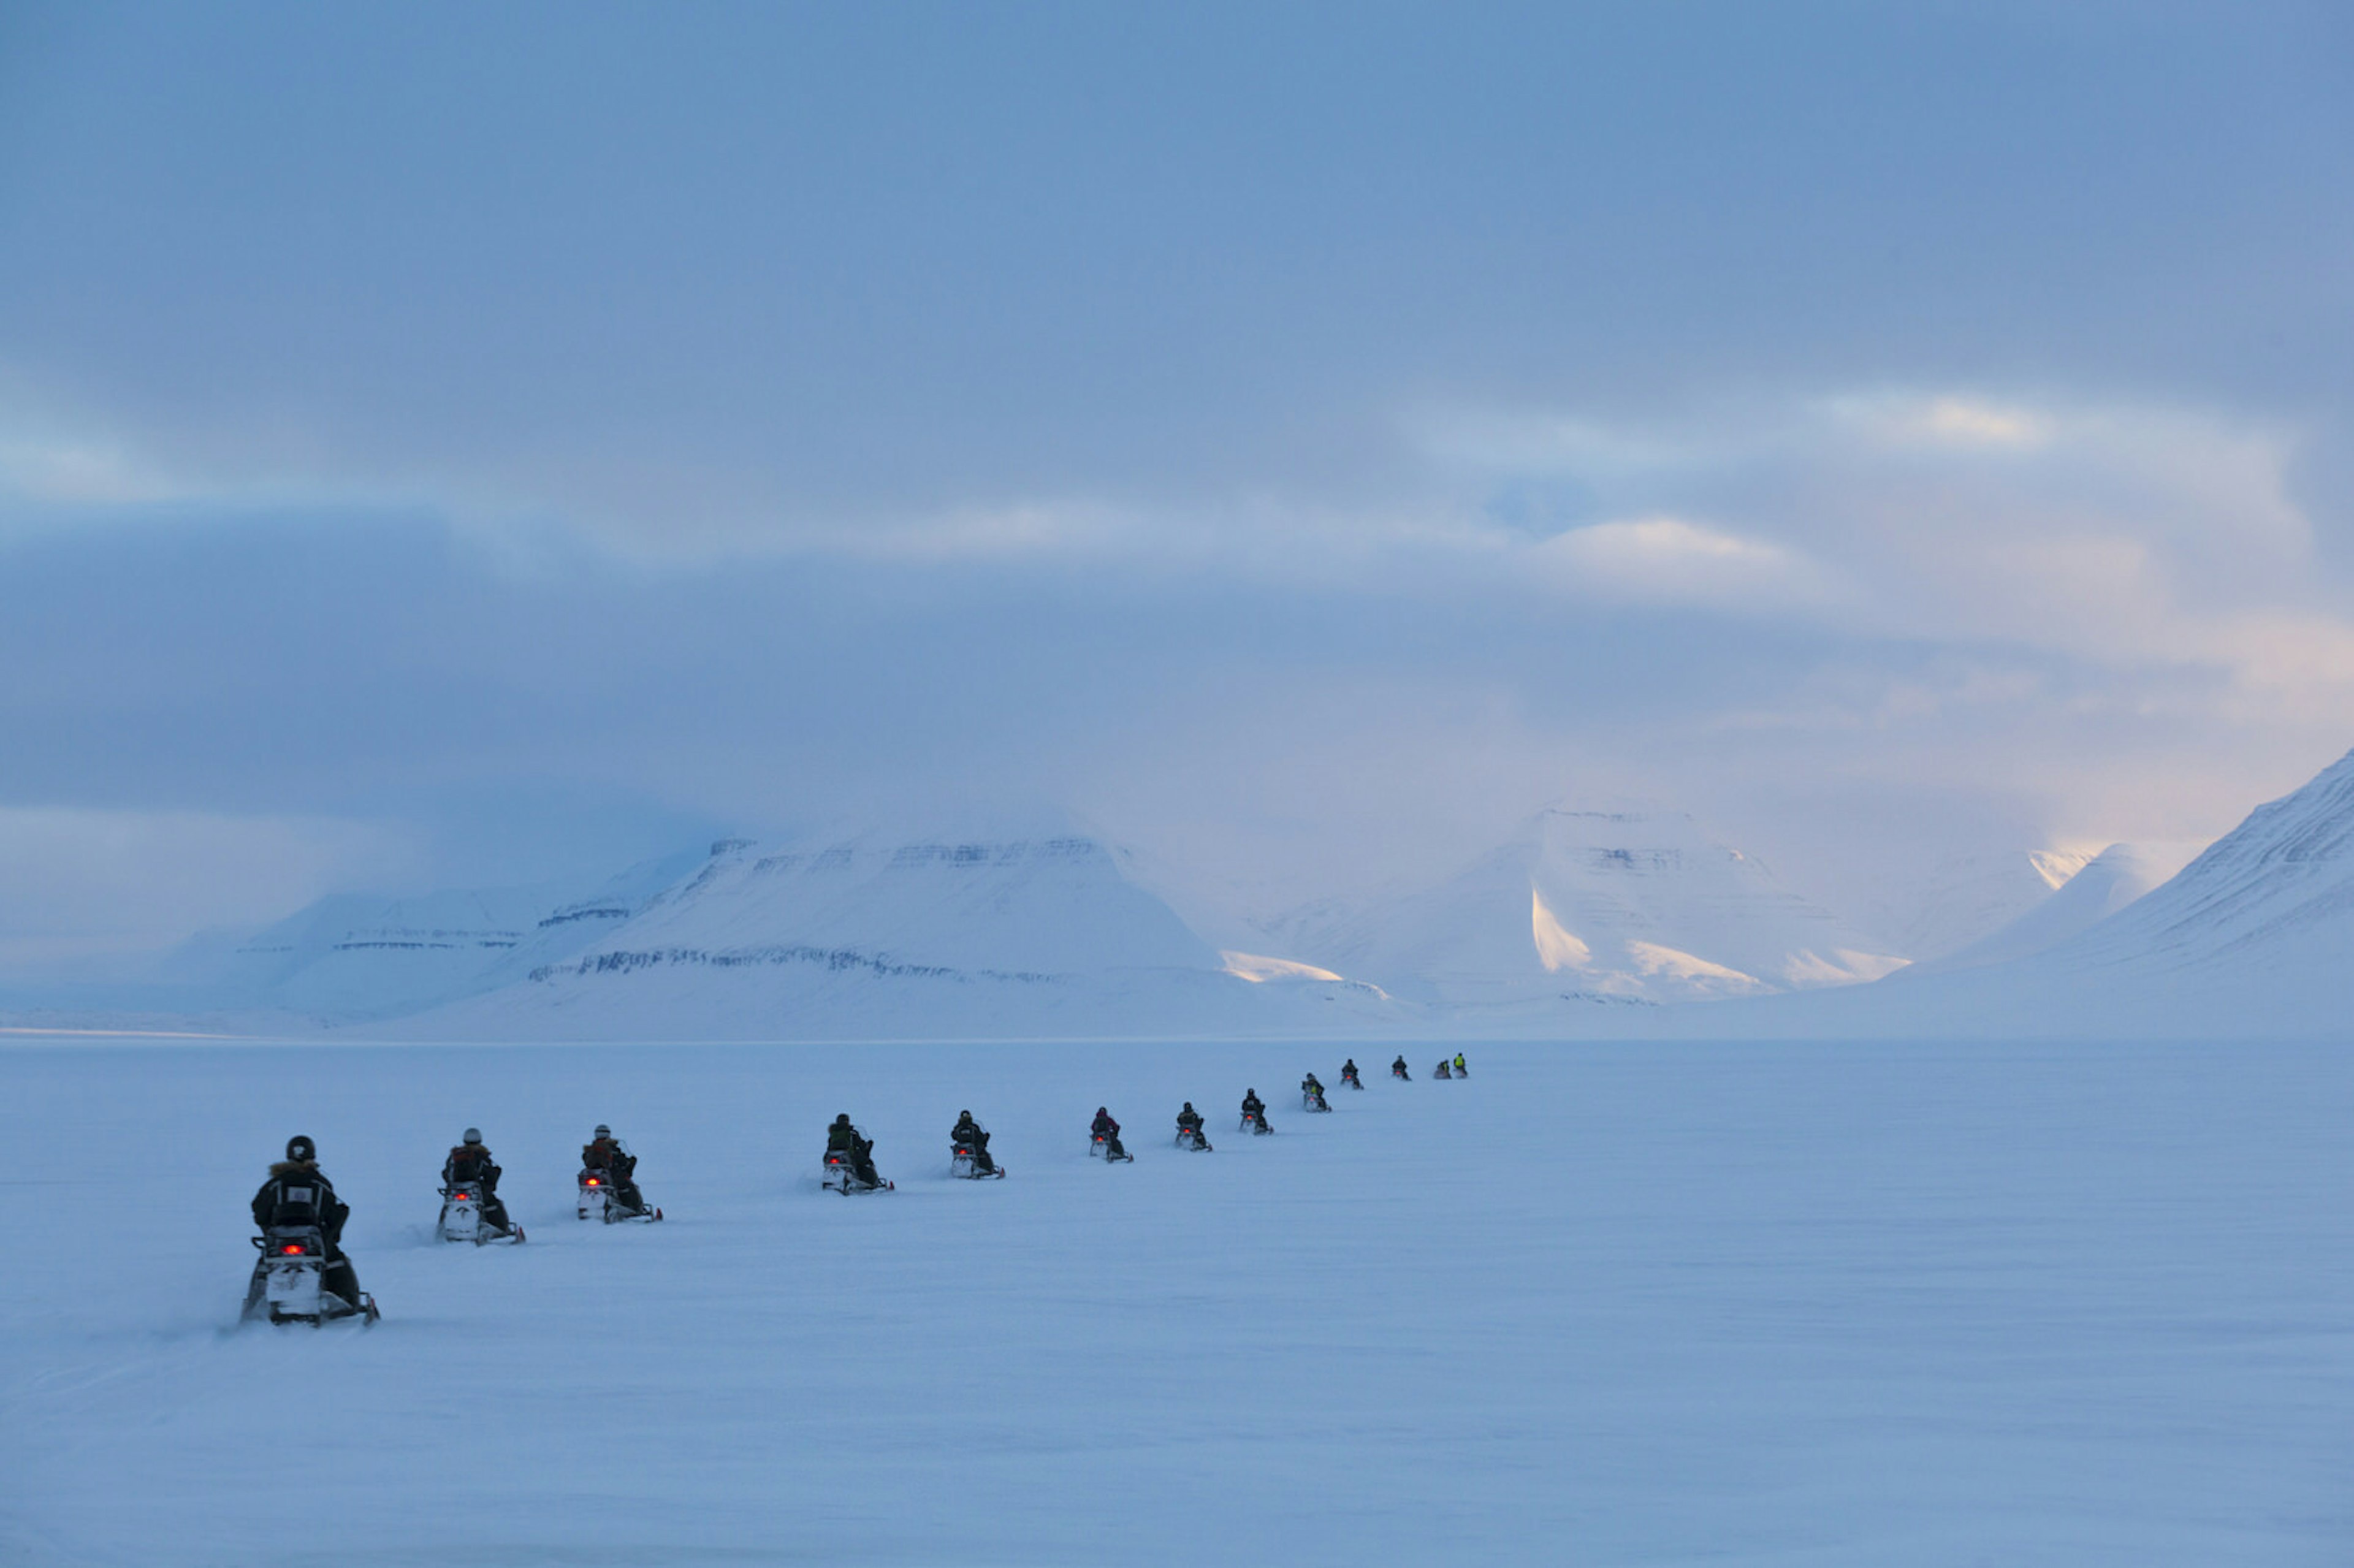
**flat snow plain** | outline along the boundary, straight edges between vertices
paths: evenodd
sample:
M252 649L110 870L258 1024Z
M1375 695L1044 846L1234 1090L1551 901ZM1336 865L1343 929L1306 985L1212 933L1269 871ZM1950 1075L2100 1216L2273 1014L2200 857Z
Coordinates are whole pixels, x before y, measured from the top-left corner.
M1388 1079L1389 1047L1358 1050L1369 1087L1304 1117L1292 1086L1309 1067L1334 1083L1343 1047L1283 1044L478 1048L29 1044L0 1049L14 1241L0 1283L0 1563L39 1564L1032 1564L1079 1563L2339 1564L2354 1559L2354 1277L2348 1259L2354 1069L2340 1047L1478 1046L1468 1083L1429 1081L1437 1046L1410 1048L1415 1083ZM251 1255L245 1207L269 1158L300 1129L355 1211L345 1242L387 1317L373 1331L232 1327ZM470 1121L487 1130L529 1245L482 1251L429 1240L441 1153ZM599 1118L631 1140L665 1224L592 1229L569 1215L576 1148ZM822 1125L840 1108L865 1125L897 1192L845 1200L816 1186ZM949 1181L944 1135L964 1106L993 1128L1008 1181ZM1087 1120L1100 1101L1124 1121L1137 1162L1110 1170L1085 1158ZM1170 1118L1186 1097L1211 1114L1214 1153L1173 1151ZM1247 1084L1269 1099L1278 1136L1236 1137L1234 1107Z

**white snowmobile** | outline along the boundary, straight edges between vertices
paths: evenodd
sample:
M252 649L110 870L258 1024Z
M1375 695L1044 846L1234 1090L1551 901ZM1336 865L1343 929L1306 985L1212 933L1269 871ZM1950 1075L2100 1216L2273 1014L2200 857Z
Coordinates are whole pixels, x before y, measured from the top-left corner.
M485 1193L478 1182L461 1181L440 1189L444 1201L437 1225L437 1237L443 1242L467 1242L478 1245L518 1245L525 1240L524 1230L518 1224L503 1232L483 1216Z
M323 1233L317 1225L272 1226L252 1242L262 1254L256 1266L260 1289L250 1296L241 1317L246 1321L266 1319L274 1324L306 1323L315 1328L330 1321L356 1319L364 1325L377 1321L380 1314L371 1296L360 1291L356 1304L325 1289L326 1245Z
M1002 1179L1007 1173L1006 1169L991 1156L989 1164L984 1168L981 1162L983 1155L977 1140L951 1139L951 1174L956 1178L974 1180Z
M583 1221L594 1219L606 1224L638 1222L652 1223L661 1221L663 1216L659 1207L630 1207L620 1194L620 1185L607 1171L584 1168L577 1178L577 1216Z
M1320 1088L1310 1088L1303 1086L1301 1096L1303 1111L1313 1113L1330 1113L1331 1108Z
M1179 1123L1173 1143L1179 1149L1193 1151L1210 1151L1212 1147L1198 1127Z
M1272 1130L1263 1110L1256 1112L1246 1112L1242 1115L1238 1129L1249 1131L1255 1136L1269 1135Z
M872 1164L870 1149L862 1172L860 1163L849 1151L829 1148L824 1156L824 1172L822 1187L846 1194L895 1190L895 1183L880 1178ZM864 1134L859 1134L861 1142L864 1144Z

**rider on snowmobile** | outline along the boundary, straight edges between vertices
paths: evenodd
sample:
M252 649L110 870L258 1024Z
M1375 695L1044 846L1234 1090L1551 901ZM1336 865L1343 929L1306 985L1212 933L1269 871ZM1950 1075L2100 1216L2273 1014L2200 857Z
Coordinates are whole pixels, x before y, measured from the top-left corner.
M863 1137L851 1122L847 1113L840 1113L828 1129L828 1152L845 1155L857 1180L871 1186L880 1186L880 1180L871 1158L873 1141Z
M1459 1051L1453 1059L1453 1065L1454 1075L1458 1077L1469 1076L1464 1055Z
M1394 1076L1410 1081L1410 1075L1405 1059L1402 1054L1394 1061L1392 1070Z
M986 1173L995 1171L994 1161L988 1152L989 1132L976 1121L970 1110L962 1110L951 1134L952 1145L971 1150L974 1167L978 1173Z
M1355 1084L1360 1082L1359 1071L1352 1058L1346 1060L1341 1073L1341 1080L1345 1084Z
M1255 1088L1247 1089L1241 1109L1244 1120L1247 1123L1256 1123L1264 1129L1272 1130L1266 1119L1264 1102L1256 1095Z
M1204 1119L1188 1100L1175 1119L1181 1133L1190 1134L1202 1150L1206 1150L1211 1147L1203 1131Z
M1099 1107L1091 1125L1091 1137L1104 1141L1106 1159L1118 1160L1126 1156L1119 1137L1119 1124L1108 1115L1107 1107Z
M1301 1091L1312 1103L1320 1104L1324 1102L1324 1091L1323 1086L1311 1071L1304 1078L1301 1085Z
M582 1166L585 1171L603 1173L610 1183L611 1194L623 1209L635 1213L645 1210L644 1198L632 1179L638 1159L627 1151L605 1124L596 1126L591 1142L582 1147Z
M514 1231L504 1204L495 1194L501 1171L477 1128L467 1128L461 1144L451 1149L446 1160L441 1179L445 1189L461 1183L475 1185L480 1191L479 1203L482 1219L502 1235Z
M335 1195L331 1183L317 1168L314 1141L300 1134L288 1141L285 1160L271 1165L267 1179L250 1202L256 1226L265 1233L279 1225L318 1224L325 1248L322 1287L358 1310L362 1301L355 1268L338 1245L350 1209ZM258 1261L244 1308L249 1315L259 1303L265 1287L264 1262Z

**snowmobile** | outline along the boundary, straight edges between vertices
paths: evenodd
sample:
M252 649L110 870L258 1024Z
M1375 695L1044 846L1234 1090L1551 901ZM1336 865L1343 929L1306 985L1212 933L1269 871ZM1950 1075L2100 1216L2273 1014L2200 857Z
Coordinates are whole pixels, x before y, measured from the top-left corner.
M1364 1087L1357 1070L1352 1067L1343 1068L1341 1079L1343 1086L1351 1089L1362 1091Z
M1212 1147L1199 1128L1181 1123L1177 1128L1174 1143L1178 1149L1204 1152L1211 1151Z
M620 1187L606 1171L585 1168L577 1178L578 1215L582 1221L596 1219L607 1224L631 1222L658 1222L663 1218L661 1209L652 1207L630 1208L620 1195Z
M315 1225L272 1226L252 1241L261 1254L255 1266L262 1288L243 1310L242 1320L266 1319L273 1324L305 1323L316 1327L329 1321L356 1318L366 1326L381 1317L371 1295L359 1292L356 1304L325 1289L326 1244L321 1228Z
M1263 1111L1244 1114L1239 1124L1239 1129L1250 1131L1254 1136L1269 1135L1272 1129Z
M1459 1058L1452 1069L1452 1075L1458 1079L1469 1079L1468 1065L1462 1063Z
M1449 1065L1447 1060L1443 1059L1437 1066L1433 1075L1438 1079L1449 1079L1452 1075Z
M439 1190L445 1200L437 1224L437 1238L446 1242L470 1242L478 1245L496 1244L517 1245L525 1241L525 1232L519 1224L512 1224L504 1233L485 1218L482 1213L485 1193L478 1182L456 1181Z
M1330 1113L1331 1108L1320 1089L1312 1090L1303 1087L1301 1096L1303 1111L1314 1113Z
M1393 1076L1402 1081L1411 1081L1410 1074L1403 1059L1403 1057L1394 1062L1392 1071Z
M825 1172L822 1182L822 1188L846 1194L895 1190L895 1184L876 1175L869 1160L863 1173L859 1162L849 1151L829 1149L824 1157Z
M1090 1134L1089 1158L1101 1158L1111 1163L1125 1161L1132 1162L1135 1157L1124 1150L1115 1155L1108 1152L1108 1139L1106 1135Z
M952 1139L951 1174L955 1177L972 1180L1001 1179L1007 1174L1005 1168L992 1160L987 1168L981 1168L981 1150L975 1141Z

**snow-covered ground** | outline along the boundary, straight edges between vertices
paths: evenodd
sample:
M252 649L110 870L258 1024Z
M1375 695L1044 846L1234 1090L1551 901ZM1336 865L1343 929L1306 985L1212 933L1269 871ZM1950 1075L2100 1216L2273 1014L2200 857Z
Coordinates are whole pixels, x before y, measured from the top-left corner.
M1337 1082L1338 1046L482 1047L79 1044L0 1048L15 1243L0 1282L0 1561L12 1564L1011 1564L1083 1563L2337 1564L2354 1559L2354 1275L2344 1224L2354 1178L2354 1058L2337 1046L1479 1045L1468 1083L1386 1077L1390 1048L1358 1051L1370 1087L1304 1117L1292 1088L1305 1068ZM244 1206L269 1158L299 1129L356 1210L346 1242L387 1319L368 1332L232 1328L250 1255ZM480 1251L429 1242L441 1152L469 1121L486 1129L530 1244ZM568 1217L576 1147L600 1118L631 1141L663 1225L590 1229ZM839 1108L862 1120L897 1192L845 1201L815 1186L822 1126ZM993 1127L1009 1181L948 1181L945 1130L966 1106ZM1083 1157L1097 1103L1125 1120L1136 1163L1108 1170ZM1172 1151L1169 1118L1187 1097L1211 1113L1214 1154ZM1235 1137L1233 1107L1246 1085L1269 1098L1278 1137Z

